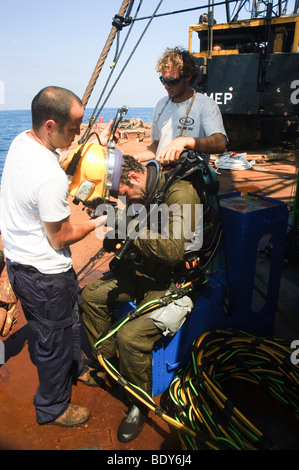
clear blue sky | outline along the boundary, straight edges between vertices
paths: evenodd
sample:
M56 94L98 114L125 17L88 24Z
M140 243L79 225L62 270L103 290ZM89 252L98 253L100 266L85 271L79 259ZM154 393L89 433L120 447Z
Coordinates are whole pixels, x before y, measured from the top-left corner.
M41 0L0 0L0 86L0 109L30 109L31 100L40 89L48 85L56 85L68 88L82 97L112 27L112 19L118 12L123 0L52 0L48 2ZM190 24L197 23L199 16L205 10L197 10L189 12L154 19L108 101L105 107L118 107L123 104L132 107L153 107L156 101L165 94L163 86L159 82L155 67L158 58L166 47L183 46L188 48L188 29ZM149 20L144 20L136 23L121 60L110 83L109 90ZM164 0L157 14L206 5L209 0L195 0ZM94 107L110 71L109 67L114 55L116 44L115 40L87 107ZM143 0L139 16L150 16L158 4L159 0ZM225 20L224 7L218 7L215 11L215 18L219 24ZM121 42L125 38L128 28L124 28L121 34ZM290 0L288 11L290 13L295 0ZM198 38L193 38L194 50L198 45ZM140 1L136 0L133 14ZM4 86L4 104L3 101L3 84Z

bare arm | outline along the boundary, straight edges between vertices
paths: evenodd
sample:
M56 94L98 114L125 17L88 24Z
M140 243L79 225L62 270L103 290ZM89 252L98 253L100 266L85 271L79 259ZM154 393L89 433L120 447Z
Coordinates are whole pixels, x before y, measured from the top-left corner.
M175 139L163 149L160 155L159 159L160 163L174 161L178 159L184 149L188 149L209 154L212 153L221 153L225 150L226 144L226 139L224 135L220 133L216 133L209 136L200 138L188 137L179 137Z
M49 242L54 249L58 250L75 243L81 240L98 227L105 224L107 218L106 216L102 216L94 219L90 219L83 223L77 224L72 224L69 217L61 221L57 222L42 222L47 235Z

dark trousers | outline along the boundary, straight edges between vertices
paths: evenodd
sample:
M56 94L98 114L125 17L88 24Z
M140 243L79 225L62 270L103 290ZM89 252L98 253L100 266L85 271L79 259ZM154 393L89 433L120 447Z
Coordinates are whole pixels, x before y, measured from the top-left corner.
M84 358L81 351L80 338L79 310L77 305L78 291L78 283L73 268L64 273L50 275L41 273L33 267L19 264L7 260L7 271L12 287L20 302L28 323L36 335L35 352L35 359L38 372L39 384L34 400L37 423L43 424L56 419L66 410L70 402L71 395L72 379L77 378L84 368Z

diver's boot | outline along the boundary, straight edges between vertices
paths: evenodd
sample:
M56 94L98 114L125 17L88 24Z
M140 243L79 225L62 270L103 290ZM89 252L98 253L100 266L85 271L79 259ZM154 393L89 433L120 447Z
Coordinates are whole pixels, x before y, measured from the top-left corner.
M118 441L125 443L131 441L137 437L141 431L145 422L148 412L148 410L142 405L132 404L130 408L127 413L127 415L122 421L119 427L118 432Z

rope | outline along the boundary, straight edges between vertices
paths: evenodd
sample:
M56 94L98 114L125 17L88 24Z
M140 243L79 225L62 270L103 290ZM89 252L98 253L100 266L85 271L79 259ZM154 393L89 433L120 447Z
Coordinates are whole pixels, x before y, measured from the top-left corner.
M108 100L114 89L121 77L124 71L131 59L149 27L155 16L155 14L158 10L162 4L163 0L160 0L154 12L141 35L133 49L124 65L119 74L113 85L104 102L101 108L98 112L97 117L101 111Z
M137 42L119 74L106 98L97 113L95 114L98 107L100 101L109 82L115 67L116 62L119 58L124 46L121 48L121 52L115 56L113 64L112 69L108 78L105 86L96 105L91 117L87 128L84 134L80 139L79 143L85 143L88 139L90 133L93 126L113 91L128 64L140 43L162 3L164 0L160 0L154 12ZM83 105L85 107L93 89L95 85L98 76L114 39L115 35L118 29L114 26L112 29L100 58L94 72L89 84L82 99ZM131 27L125 41L126 42L130 33L135 20L141 6L142 0L140 0L140 3L137 9L134 20L132 20Z
M277 449L276 445L241 412L225 394L222 384L232 378L260 385L282 403L290 408L298 419L299 415L299 366L291 363L290 358L292 350L282 341L256 337L240 331L226 330L218 330L204 334L195 341L193 345L190 363L175 378L170 385L169 390L172 410L177 421L194 430L197 436L193 438L187 434L179 433L183 448L191 450L268 450Z
M162 13L157 15L155 15L155 18L183 13L199 10L205 10L211 7L209 2L208 4L196 7L186 8L181 10L177 10L169 12ZM214 7L218 6L225 5L232 3L236 3L236 0L226 0L214 3L213 4ZM139 21L144 20L149 18L148 16L146 17L141 17L133 21Z
M119 52L119 31L117 31L117 45L115 54L114 58L112 62L111 69L110 73L103 89L93 111L92 116L94 116L97 109L107 87L114 72L115 68L116 65L122 53L130 35L132 28L134 24L134 20L133 20L130 27L122 46ZM103 105L101 107L98 111L97 114L94 119L96 121L104 106L108 98L107 98ZM143 0L140 0L140 2L135 14L135 18L137 16Z

